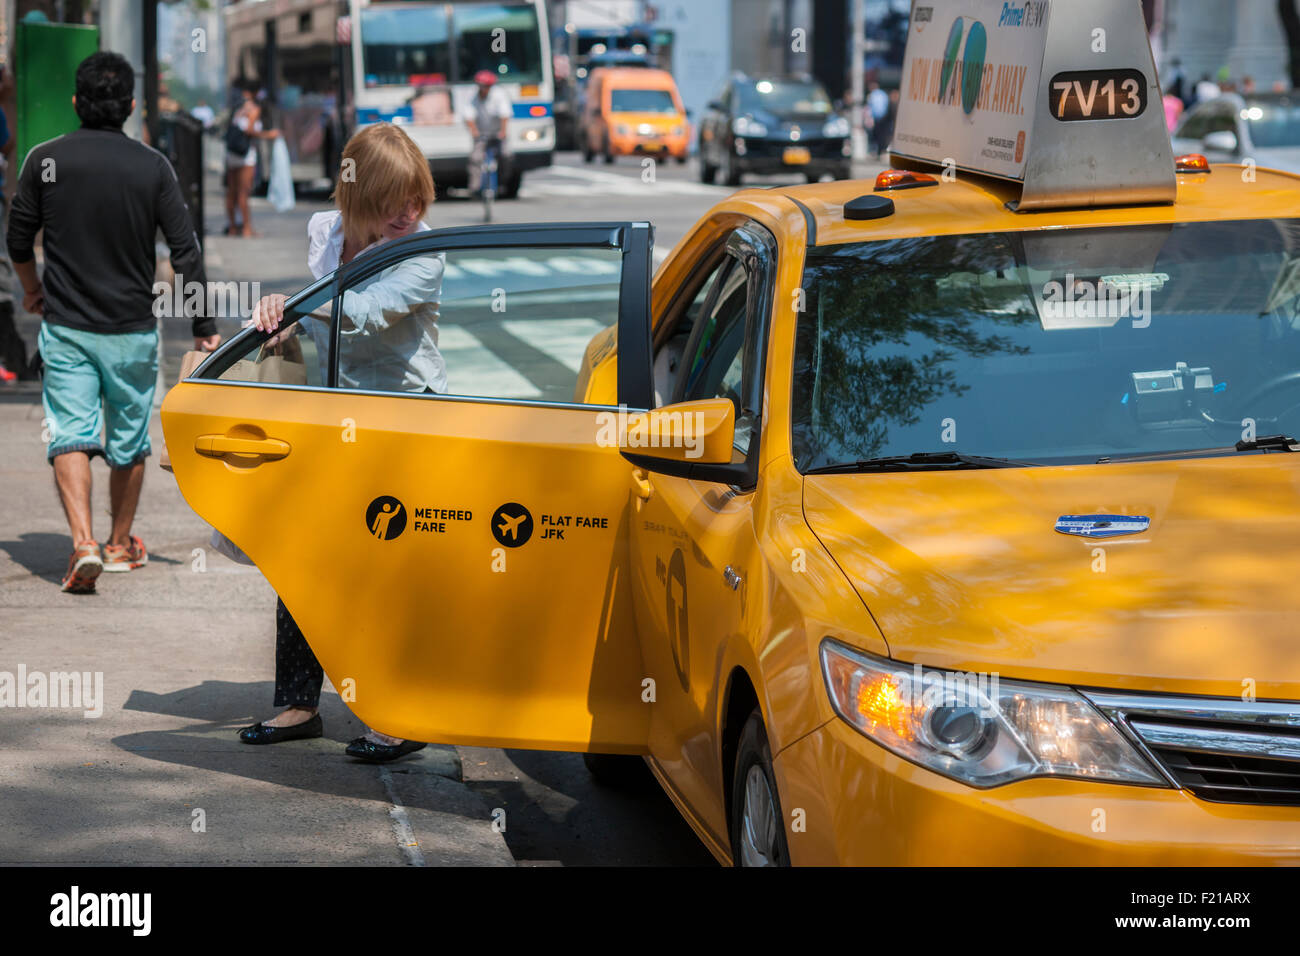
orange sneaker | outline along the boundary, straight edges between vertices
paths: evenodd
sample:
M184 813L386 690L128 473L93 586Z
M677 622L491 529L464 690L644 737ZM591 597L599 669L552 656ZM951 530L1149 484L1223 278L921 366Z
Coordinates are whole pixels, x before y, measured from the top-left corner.
M148 563L148 552L140 538L132 534L129 546L105 545L103 551L104 555L103 570L107 572L125 572L142 567Z
M96 580L105 568L98 544L93 541L84 541L77 544L69 562L68 570L62 581L62 591L69 593L94 593Z

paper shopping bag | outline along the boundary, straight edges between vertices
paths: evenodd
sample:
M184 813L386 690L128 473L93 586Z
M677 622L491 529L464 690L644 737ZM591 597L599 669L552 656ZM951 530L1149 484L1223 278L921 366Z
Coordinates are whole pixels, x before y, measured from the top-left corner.
M194 371L210 353L198 350L187 350L182 357L180 370L178 378L178 382L182 381L189 377ZM164 441L158 464L162 470L172 473L173 469L168 450Z

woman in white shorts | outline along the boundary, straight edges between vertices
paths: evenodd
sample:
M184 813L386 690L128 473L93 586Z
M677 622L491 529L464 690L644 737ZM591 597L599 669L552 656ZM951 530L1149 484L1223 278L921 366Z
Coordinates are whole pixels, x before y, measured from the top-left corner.
M226 209L228 220L225 235L250 237L260 235L252 229L249 202L256 174L257 156L256 140L261 139L273 139L279 136L278 130L264 130L261 120L261 110L256 101L256 85L250 82L238 83L242 101L235 110L227 127L225 160L226 178ZM246 142L246 148L238 152L231 148L237 143L242 146Z

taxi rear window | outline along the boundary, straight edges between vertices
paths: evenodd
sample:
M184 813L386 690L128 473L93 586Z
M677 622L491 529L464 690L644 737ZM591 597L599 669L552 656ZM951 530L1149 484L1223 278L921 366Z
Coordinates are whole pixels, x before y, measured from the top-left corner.
M1300 219L1231 221L920 237L810 249L802 284L808 298L797 327L792 405L793 454L803 472L888 456L948 452L1050 464L1093 462L1103 457L1218 448L1258 435L1300 435Z

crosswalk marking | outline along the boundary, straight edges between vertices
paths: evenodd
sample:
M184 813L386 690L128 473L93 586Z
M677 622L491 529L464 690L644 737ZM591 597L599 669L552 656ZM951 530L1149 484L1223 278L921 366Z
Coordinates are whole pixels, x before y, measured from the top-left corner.
M580 169L562 166L550 166L524 177L521 194L529 198L546 198L588 197L603 195L635 196L645 198L666 194L675 195L706 196L716 199L730 194L735 189L723 186L714 186L677 179L658 178L652 183L643 182L639 174L631 177L596 169Z
M438 348L445 360L448 379L448 393L488 397L538 399L543 393L525 377L489 350L466 328L456 325L439 325Z
M604 328L605 324L591 318L575 318L548 320L511 320L502 323L506 331L569 368L577 375L587 346L593 336Z

